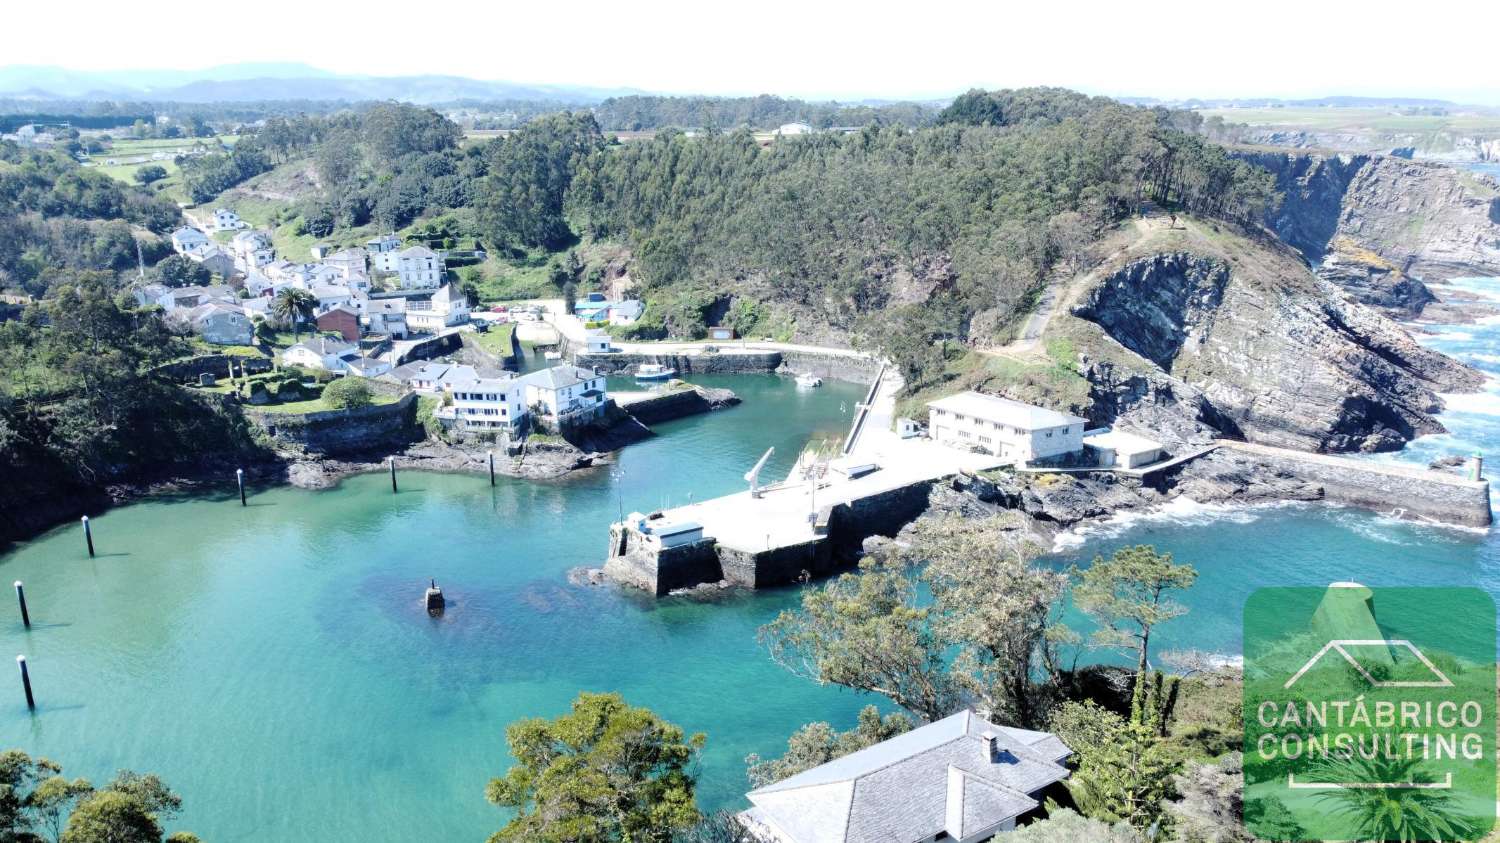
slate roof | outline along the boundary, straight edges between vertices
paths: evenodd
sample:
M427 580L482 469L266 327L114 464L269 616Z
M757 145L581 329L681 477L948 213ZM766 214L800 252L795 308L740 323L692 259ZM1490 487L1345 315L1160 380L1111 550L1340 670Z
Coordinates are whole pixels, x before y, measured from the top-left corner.
M1061 763L1071 752L1055 735L994 725L971 711L964 711L747 794L754 806L748 818L771 825L788 843L881 843L927 839L944 830L955 839L970 836L1037 806L1032 795L1069 774Z
M326 337L316 337L305 341L301 342L287 349L289 351L300 348L308 350L321 356L342 356L351 352L357 352L357 346L352 343Z
M518 379L528 385L533 385L546 389L555 390L580 384L587 380L599 377L594 372L580 367L569 365L561 365L527 374Z
M927 403L929 407L973 417L987 421L994 421L1025 430L1037 430L1086 423L1082 418L1027 404L998 396L967 391Z

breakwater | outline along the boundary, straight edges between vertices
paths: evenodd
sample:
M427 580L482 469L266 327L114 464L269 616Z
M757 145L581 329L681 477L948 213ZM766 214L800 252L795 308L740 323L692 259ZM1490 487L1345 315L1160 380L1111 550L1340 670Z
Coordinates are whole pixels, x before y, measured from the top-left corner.
M643 423L653 424L713 411L738 404L741 400L730 390L685 385L681 387L651 392L614 392L611 396L617 405Z
M1301 452L1229 440L1218 440L1222 448L1249 456L1271 469L1320 486L1326 500L1365 508L1392 515L1474 527L1487 527L1492 521L1488 480L1470 480L1457 474L1330 455Z
M660 364L676 369L679 374L752 374L771 373L792 374L811 373L823 378L863 384L873 382L880 368L879 361L867 355L833 350L821 351L811 348L770 348L751 346L720 346L717 351L708 351L702 347L675 347L658 353L639 351L600 353L578 352L574 358L577 365L596 368L608 374L628 374L642 363Z

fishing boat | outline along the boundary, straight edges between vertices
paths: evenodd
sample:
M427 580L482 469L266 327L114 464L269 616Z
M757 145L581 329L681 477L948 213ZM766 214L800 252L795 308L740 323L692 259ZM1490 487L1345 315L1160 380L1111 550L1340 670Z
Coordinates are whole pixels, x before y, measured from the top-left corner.
M563 357L562 352L553 350L555 351L546 351L543 358L550 361L555 360L561 360Z
M809 388L820 387L823 383L822 378L810 373L798 374L795 380L798 387Z
M638 380L664 380L676 376L676 370L660 364L648 363L638 364L633 376Z

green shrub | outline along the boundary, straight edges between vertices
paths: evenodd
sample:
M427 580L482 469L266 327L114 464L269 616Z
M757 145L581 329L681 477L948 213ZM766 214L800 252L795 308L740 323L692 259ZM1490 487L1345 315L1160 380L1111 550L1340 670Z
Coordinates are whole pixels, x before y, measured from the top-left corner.
M369 406L373 403L373 393L370 386L363 378L348 376L328 385L323 391L323 400L331 409L352 409Z

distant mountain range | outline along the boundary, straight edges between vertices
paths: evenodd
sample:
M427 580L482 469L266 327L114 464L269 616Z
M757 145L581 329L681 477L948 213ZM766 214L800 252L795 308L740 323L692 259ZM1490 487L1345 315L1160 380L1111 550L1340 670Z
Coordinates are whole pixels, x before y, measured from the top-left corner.
M18 65L0 67L0 96L44 100L64 99L181 102L241 102L263 100L363 101L393 99L417 103L450 102L460 100L542 100L573 104L595 103L612 96L646 93L635 89L524 85L440 75L389 77L343 75L298 63L240 63L190 71L171 70L77 71L56 66Z

